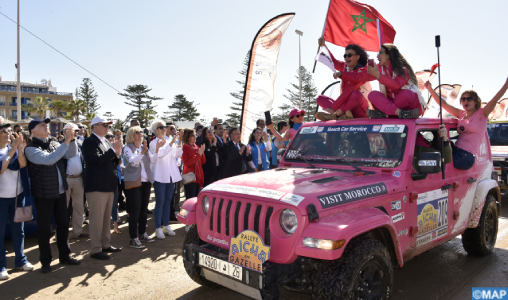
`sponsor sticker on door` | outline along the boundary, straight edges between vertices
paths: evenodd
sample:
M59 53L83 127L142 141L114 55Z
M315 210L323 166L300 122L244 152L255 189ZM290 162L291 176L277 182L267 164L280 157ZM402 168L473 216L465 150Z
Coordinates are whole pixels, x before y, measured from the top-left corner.
M229 262L252 270L257 272L262 273L262 264L269 259L270 251L270 246L266 246L259 234L251 230L244 230L235 237L231 238L228 260Z
M403 212L400 213L392 216L392 222L395 223L400 221L404 219L405 219L405 213Z
M446 234L448 229L448 191L446 190L437 189L429 192L419 194L417 202L417 220L418 230L416 247L420 246L432 241Z
M391 204L391 210L393 211L402 209L401 208L401 200L395 200L397 201L392 201Z

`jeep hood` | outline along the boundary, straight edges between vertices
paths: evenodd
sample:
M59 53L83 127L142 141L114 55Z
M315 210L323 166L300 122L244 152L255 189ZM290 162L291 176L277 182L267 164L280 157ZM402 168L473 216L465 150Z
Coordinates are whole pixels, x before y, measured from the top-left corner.
M319 211L340 205L384 195L390 194L394 191L402 190L401 172L376 172L375 174L354 176L355 174L341 171L306 168L292 168L281 170L272 170L241 175L221 180L204 187L203 192L210 191L220 194L229 194L233 197L254 198L270 202L284 202L299 208L302 214L307 214L306 209L308 204L313 203Z

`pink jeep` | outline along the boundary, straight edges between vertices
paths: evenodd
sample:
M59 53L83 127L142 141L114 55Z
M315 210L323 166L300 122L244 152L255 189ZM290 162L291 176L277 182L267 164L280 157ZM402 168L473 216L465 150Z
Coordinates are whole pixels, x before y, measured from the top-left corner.
M223 179L204 188L197 197L186 201L178 216L179 221L191 226L184 243L183 258L187 273L196 283L213 288L223 286L256 299L278 299L280 285L312 294L313 299L389 299L393 281L393 267L401 267L412 258L461 234L463 245L468 254L483 256L493 251L496 240L501 197L497 181L493 179L493 166L487 133L480 142L480 148L474 167L467 171L456 170L451 162L445 165L446 179L442 179L440 152L420 152L419 157L414 157L415 147L420 147L424 138L432 148L439 149L440 142L437 136L439 119L357 119L353 120L307 123L303 125L285 152L278 169ZM455 119L443 119L452 139L457 136Z

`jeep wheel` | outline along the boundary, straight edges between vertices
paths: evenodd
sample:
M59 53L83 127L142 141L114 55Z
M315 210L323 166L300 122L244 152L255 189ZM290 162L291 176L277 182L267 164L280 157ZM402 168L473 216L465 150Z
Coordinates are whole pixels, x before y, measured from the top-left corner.
M214 289L218 289L222 288L222 286L208 280L204 277L200 275L200 267L194 267L190 270L186 267L185 269L190 278L197 283L204 286ZM183 249L186 244L202 245L206 243L200 239L197 229L197 227L194 223L190 228L186 235L183 245Z
M462 235L462 241L465 251L469 254L477 256L485 256L489 254L493 251L496 242L498 230L498 214L496 202L494 196L488 194L477 228L468 228Z
M389 297L393 282L393 271L390 256L385 246L378 240L357 238L350 241L341 259L334 261L324 262L322 266L315 274L313 284L312 298L316 300L333 299L388 299Z

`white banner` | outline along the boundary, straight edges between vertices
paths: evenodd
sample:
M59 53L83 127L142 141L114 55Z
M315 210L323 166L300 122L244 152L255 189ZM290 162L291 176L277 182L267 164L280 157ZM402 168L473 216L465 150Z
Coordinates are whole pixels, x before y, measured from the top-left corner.
M320 62L322 63L331 69L334 74L336 71L334 66L333 61L329 52L327 48L322 46L321 46L315 58L315 60Z
M257 34L252 44L250 60L247 75L241 122L241 141L246 144L250 135L255 128L257 119L264 118L264 112L272 110L272 105L274 98L274 84L277 74L277 62L282 38L289 25L294 17L294 13L290 13L277 16L265 24Z

